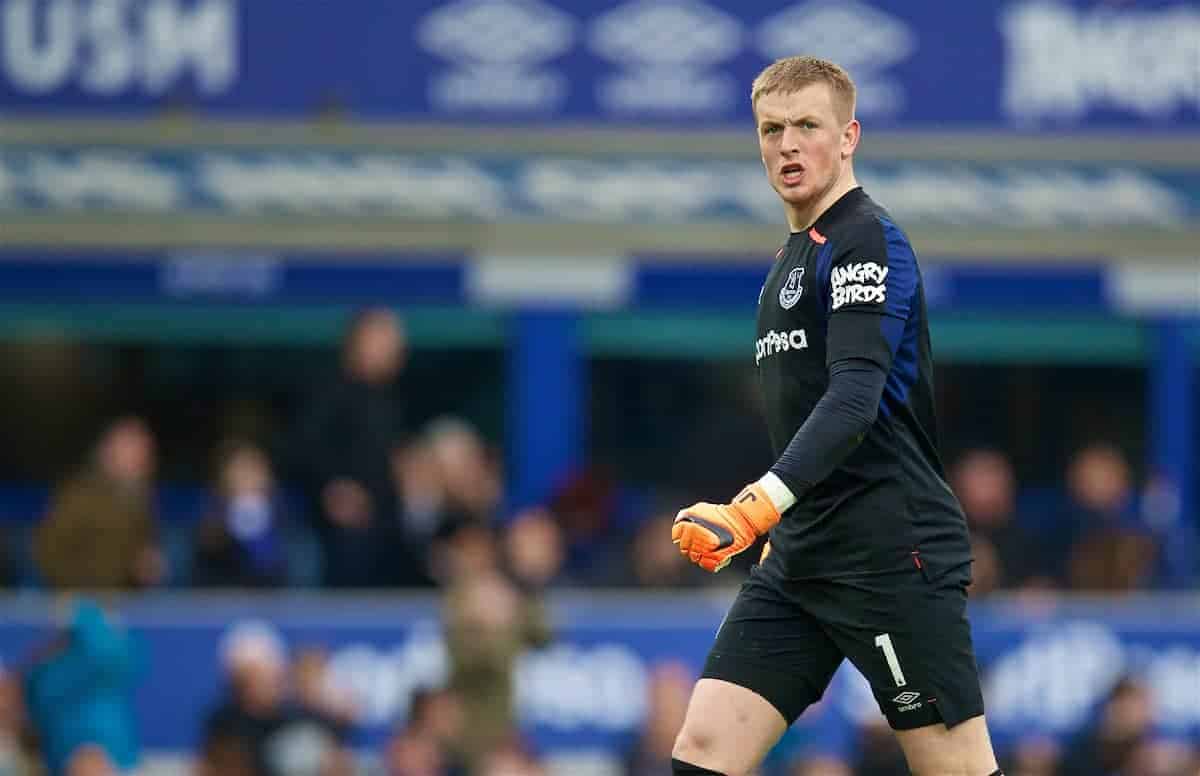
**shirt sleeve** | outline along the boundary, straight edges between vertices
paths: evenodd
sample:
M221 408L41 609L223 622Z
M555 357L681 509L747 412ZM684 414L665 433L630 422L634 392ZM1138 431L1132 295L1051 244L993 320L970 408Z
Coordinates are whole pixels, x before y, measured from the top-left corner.
M826 391L770 471L780 478L797 498L830 475L858 445L876 418L887 375L875 362L863 359L846 359L834 363L830 369L830 381Z
M870 360L888 372L907 323L913 311L918 284L918 270L915 256L907 238L899 228L883 217L857 226L835 242L827 281L829 318L826 339L828 365L849 357Z

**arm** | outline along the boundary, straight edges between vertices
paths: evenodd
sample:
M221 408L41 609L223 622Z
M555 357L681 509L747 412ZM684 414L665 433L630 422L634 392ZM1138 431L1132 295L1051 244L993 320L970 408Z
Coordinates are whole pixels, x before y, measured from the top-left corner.
M680 512L673 527L673 539L692 561L711 571L719 571L737 553L747 548L781 519L782 513L795 504L797 497L831 474L859 444L875 420L888 373L874 361L863 358L844 358L830 365L830 381L826 391L776 463L764 477L744 490L728 505L699 504Z
M770 471L787 490L793 504L797 497L830 475L855 449L875 421L888 374L876 362L862 358L846 358L830 365L830 380L827 390ZM787 496L771 485L765 487L780 512L790 507Z
M915 256L902 231L883 220L857 227L844 237L831 263L827 286L830 313L826 341L829 382L825 393L766 477L767 487L780 512L791 506L797 498L830 475L854 450L875 421L887 381L916 298L918 275Z
M33 539L33 554L38 571L51 587L66 587L80 582L79 558L88 558L91 537L87 529L87 519L90 499L85 480L73 479L59 486L53 498L53 504L41 522L36 526Z

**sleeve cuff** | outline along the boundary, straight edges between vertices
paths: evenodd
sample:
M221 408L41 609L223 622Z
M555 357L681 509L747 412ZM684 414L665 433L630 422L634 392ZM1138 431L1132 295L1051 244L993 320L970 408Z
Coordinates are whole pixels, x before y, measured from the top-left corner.
M771 500L777 511L781 515L795 504L797 500L794 489L777 474L772 470L767 473L757 482Z

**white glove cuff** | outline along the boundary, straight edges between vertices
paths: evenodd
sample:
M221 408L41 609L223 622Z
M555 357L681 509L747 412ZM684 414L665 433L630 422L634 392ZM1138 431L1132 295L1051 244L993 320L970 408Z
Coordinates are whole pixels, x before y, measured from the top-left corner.
M758 482L774 505L777 511L781 514L795 504L797 500L795 496L784 482L774 473L767 472Z

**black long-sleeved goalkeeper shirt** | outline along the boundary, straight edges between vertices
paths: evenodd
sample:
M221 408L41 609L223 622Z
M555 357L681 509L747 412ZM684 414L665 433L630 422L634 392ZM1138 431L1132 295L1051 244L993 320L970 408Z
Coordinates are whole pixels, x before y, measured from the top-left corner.
M797 495L798 501L771 532L772 551L766 569L788 578L833 578L888 573L916 566L932 577L970 561L965 518L946 481L938 452L933 397L933 367L921 274L909 240L882 208L857 187L834 203L808 231L793 233L767 276L760 298L757 320L756 364L776 463L772 469Z

